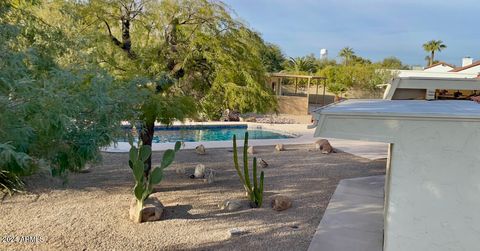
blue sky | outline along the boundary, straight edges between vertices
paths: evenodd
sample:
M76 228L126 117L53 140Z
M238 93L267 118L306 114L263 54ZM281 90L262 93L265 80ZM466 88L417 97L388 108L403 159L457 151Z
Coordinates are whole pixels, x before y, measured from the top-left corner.
M300 56L312 53L319 55L320 48L328 48L330 58L336 57L340 49L347 46L352 47L358 55L377 61L389 56L395 56L408 64L424 64L424 58L427 54L422 50L422 44L426 41L434 39L441 39L449 48L439 53L437 59L460 66L462 57L469 56L476 60L480 59L480 21L477 17L480 13L480 0L399 0L395 1L391 0L224 0L235 12L239 17L253 29L261 33L265 40L279 45L285 54L289 56Z

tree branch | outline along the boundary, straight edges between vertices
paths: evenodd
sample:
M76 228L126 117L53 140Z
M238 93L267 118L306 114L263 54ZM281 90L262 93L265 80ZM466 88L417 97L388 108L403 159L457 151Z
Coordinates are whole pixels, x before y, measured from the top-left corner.
M107 21L105 20L103 20L107 27L108 32L111 39L113 43L121 48L122 48L123 45L122 44L115 36L114 37L111 31L111 29Z

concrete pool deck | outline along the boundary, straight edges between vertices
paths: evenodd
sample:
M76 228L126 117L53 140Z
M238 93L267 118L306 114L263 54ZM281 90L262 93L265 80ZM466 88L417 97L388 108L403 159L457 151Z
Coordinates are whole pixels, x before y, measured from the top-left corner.
M249 146L266 146L280 144L284 144L288 149L288 145L308 144L312 144L312 148L315 141L319 139L313 136L315 130L306 128L310 124L271 124L248 122L196 122L192 123L186 123L183 125L239 125L244 124L248 125L248 129L261 129L297 136L293 138L277 139L263 139L249 140ZM387 156L387 144L383 143L359 141L334 139L328 139L333 147L341 151L372 160L386 158ZM232 141L201 141L199 142L185 142L184 149L193 149L201 144L207 148L225 148L232 147ZM103 150L106 152L128 152L131 146L126 142L119 142ZM153 143L152 150L157 151L161 151L173 148L175 143ZM243 140L237 140L238 146L243 146ZM175 125L181 125L181 123L175 123Z

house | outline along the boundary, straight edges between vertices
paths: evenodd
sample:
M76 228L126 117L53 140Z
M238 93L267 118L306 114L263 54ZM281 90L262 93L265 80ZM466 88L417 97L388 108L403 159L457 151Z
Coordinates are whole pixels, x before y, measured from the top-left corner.
M473 62L473 59L471 58L464 58L462 62L462 67L458 67L451 70L448 72L459 73L475 74L479 75L480 73L480 61Z
M480 94L480 67L480 61L475 61L470 57L464 57L462 60L462 66L458 67L444 62L437 63L423 69L409 70L399 70L395 71L396 75L392 82L386 85L387 88L384 94L384 99L464 99L468 100L473 96Z

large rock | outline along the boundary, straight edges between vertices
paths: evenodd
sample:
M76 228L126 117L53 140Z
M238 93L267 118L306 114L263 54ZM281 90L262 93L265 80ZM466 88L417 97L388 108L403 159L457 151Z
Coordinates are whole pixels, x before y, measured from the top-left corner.
M328 140L324 139L321 139L315 142L315 148L316 150L320 150L322 154L329 154L333 152L334 152L333 148L330 144Z
M273 210L280 211L286 210L292 206L292 200L290 197L281 195L274 197L271 201L271 206Z
M137 212L137 200L134 198L131 202L130 206L129 215L131 220L137 223L155 221L160 220L164 211L164 207L160 201L156 198L155 197L151 197L147 199L146 199L139 215L140 216L139 218L136 212Z
M282 144L278 144L275 146L275 150L278 151L284 151L285 149L284 150L284 145Z
M236 122L240 121L240 113L238 111L234 110L233 110L229 112L228 117L228 121L238 121Z
M205 166L203 164L199 164L195 167L194 176L196 178L204 178L205 176Z
M202 155L206 154L206 150L204 146L202 145L200 145L196 147L195 150L196 153Z

